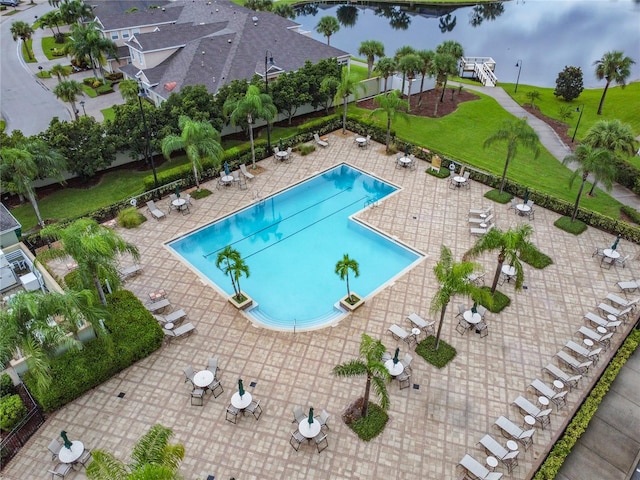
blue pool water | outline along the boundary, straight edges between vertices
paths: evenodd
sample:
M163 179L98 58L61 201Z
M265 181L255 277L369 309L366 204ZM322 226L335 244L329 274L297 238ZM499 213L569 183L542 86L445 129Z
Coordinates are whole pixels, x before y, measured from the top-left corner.
M214 266L218 252L228 245L239 251L250 270L250 277L240 279L240 286L259 306L246 312L256 321L268 327L286 330L314 329L333 322L345 313L333 306L346 294L346 284L335 273L335 264L346 253L359 263L360 276L355 278L350 274L351 291L366 297L422 259L422 255L349 218L370 202L377 201L396 191L396 187L347 165L342 164L169 243L171 249L228 295L234 294L230 279Z

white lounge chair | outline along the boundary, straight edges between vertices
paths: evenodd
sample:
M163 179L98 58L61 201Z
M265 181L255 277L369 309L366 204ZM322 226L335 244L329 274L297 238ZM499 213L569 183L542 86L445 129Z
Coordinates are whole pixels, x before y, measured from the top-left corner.
M589 367L594 363L591 361L587 361L581 362L577 359L566 352L561 350L557 352L555 356L563 362L570 366L577 374L584 375L588 373Z
M429 321L425 320L416 313L413 313L407 316L408 320L416 327L426 332L434 332L435 321Z
M184 336L190 334L195 331L195 327L191 322L171 330L163 329L165 336L169 339Z
M410 345L413 340L416 340L413 336L397 325L395 323L389 327L389 331L395 338L400 339L404 341Z
M612 315L619 319L622 319L626 323L629 314L632 310L634 306L626 307L625 309L621 310L611 306L603 302L601 302L598 306L599 309L604 312L608 315Z
M622 321L609 321L589 311L584 317L585 319L589 320L592 324L606 328L611 328L615 329L622 324Z
M598 365L597 364L599 360L599 355L603 349L601 347L591 350L590 350L575 342L570 340L566 343L565 347L577 354L588 360L592 360L594 365Z
M535 433L535 429L526 430L526 431L519 427L506 417L500 416L495 422L494 424L501 429L504 435L513 439L521 443L525 450L526 451L533 442L533 436Z
M508 473L511 473L514 467L518 465L517 457L519 453L518 449L514 451L509 451L499 443L490 435L486 434L478 443L484 447L487 454L493 456L502 462L507 469Z
M625 281L617 282L617 286L624 292L632 292L640 288L640 284L639 282L635 280L630 280L632 281Z
M125 268L118 271L120 279L123 280L136 275L142 271L142 266L136 264Z
M498 472L491 472L482 464L473 457L467 454L463 458L458 464L465 469L468 474L472 475L472 478L477 478L483 480L498 480L502 478L503 474Z
M552 413L552 409L548 409L542 410L537 407L532 403L524 397L518 396L512 404L518 407L524 414L532 416L535 420L539 422L542 429L544 429L545 426L550 424L550 419L549 415Z
M493 206L489 206L489 207L481 209L470 209L469 211L470 215L479 215L477 216L485 215L489 215L493 210Z
M171 323L175 324L186 318L187 316L186 312L182 309L172 312L167 315L162 315L154 314L154 316L161 324Z
M571 390L577 386L582 376L581 374L571 376L558 367L552 364L548 364L548 365L542 369L546 371L558 380L562 382Z
M165 215L155 204L153 200L147 202L146 203L148 210L152 216L158 220L165 217Z
M602 335L586 327L583 326L579 328L578 333L582 334L583 336L592 340L597 343L601 344L605 351L607 350L610 344L610 340L613 335L613 331Z
M480 236L485 234L487 233L494 228L494 224L490 224L485 228L470 228L470 232L472 235L476 235Z
M566 405L566 397L569 391L565 390L561 391L556 391L550 387L545 383L539 379L535 379L530 385L532 387L540 394L546 397L550 400L556 404L557 409Z
M617 305L621 308L634 307L640 302L640 297L633 300L627 300L612 293L608 293L605 299L612 303Z
M155 313L171 305L169 300L167 299L161 299L161 300L151 303L145 305L148 311L152 312L150 313Z
M314 133L314 139L319 146L323 147L323 148L328 146L329 145L326 141L321 139L317 133Z
M485 223L486 225L490 224L494 217L492 213L489 216L485 218L475 217L469 217L468 222L474 224L481 224Z
M248 180L252 180L254 177L254 175L248 172L246 168L246 165L242 164L240 166L240 170L244 177Z

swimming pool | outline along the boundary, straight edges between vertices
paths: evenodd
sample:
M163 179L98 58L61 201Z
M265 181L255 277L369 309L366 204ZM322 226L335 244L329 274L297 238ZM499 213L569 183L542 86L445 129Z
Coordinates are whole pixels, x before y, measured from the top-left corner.
M402 274L423 258L422 254L350 218L353 214L395 192L399 188L348 165L341 164L182 237L166 243L169 248L226 294L233 294L230 279L214 266L218 252L228 245L239 251L250 270L250 277L240 279L241 289L252 297L257 306L245 311L253 320L267 327L282 330L308 330L331 324L346 313L335 305L346 293L346 284L334 272L336 263L346 253L359 263L360 276L355 278L350 274L351 291L363 297L369 296L393 279Z

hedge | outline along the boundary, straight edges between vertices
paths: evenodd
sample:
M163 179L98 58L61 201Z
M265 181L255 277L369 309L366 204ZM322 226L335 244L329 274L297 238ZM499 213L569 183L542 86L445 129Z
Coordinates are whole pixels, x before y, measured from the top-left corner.
M51 412L82 395L87 391L99 385L139 360L146 357L162 346L163 334L161 327L140 301L129 291L121 290L107 296L110 318L104 320L105 326L109 333L109 339L98 338L89 342L80 350L70 350L53 359L51 363L52 382L48 389L42 392L37 389L33 377L27 372L24 377L25 383L45 412Z
M13 395L7 395L1 398L0 399L0 429L7 432L13 430L14 427L18 425L27 414L27 409L18 393Z

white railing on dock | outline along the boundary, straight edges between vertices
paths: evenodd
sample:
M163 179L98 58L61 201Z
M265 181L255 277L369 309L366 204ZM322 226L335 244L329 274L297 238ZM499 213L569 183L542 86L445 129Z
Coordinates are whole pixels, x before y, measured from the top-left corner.
M497 84L498 80L494 73L496 64L492 57L461 57L460 62L460 66L462 75L463 77L465 72L469 73L473 73L473 75L481 81L484 86L493 87Z

